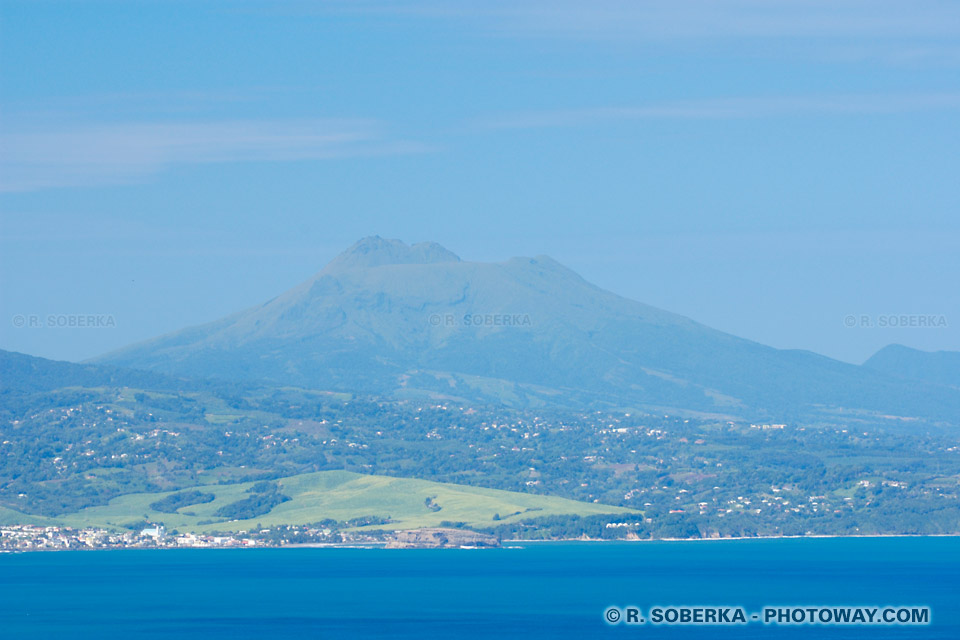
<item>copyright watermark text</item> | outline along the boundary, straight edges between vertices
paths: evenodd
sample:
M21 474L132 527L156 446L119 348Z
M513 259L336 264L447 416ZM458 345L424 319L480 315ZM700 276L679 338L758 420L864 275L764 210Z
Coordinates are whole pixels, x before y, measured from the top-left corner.
M11 325L16 328L39 329L47 329L51 328L62 329L89 328L114 328L118 325L113 315L109 314L50 314L46 315L30 314L17 314L11 317Z
M930 607L902 606L792 606L764 607L757 611L750 611L743 607L703 606L657 606L646 609L629 606L625 607L608 607L603 614L604 620L611 625L621 624L634 625L744 625L752 623L771 625L927 625L931 623Z
M944 328L949 327L947 317L942 314L881 314L877 315L863 314L849 314L843 317L843 327L848 328Z
M447 313L430 315L428 320L430 325L436 327L455 327L459 326L470 327L528 327L533 325L530 315L525 313L510 314L502 313L484 313L458 314Z

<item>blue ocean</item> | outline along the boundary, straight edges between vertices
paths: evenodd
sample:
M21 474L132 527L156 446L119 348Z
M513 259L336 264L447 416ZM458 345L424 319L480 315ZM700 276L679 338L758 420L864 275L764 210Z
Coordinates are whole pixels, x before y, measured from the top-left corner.
M516 543L523 548L426 550L322 548L226 550L129 550L0 554L0 638L492 638L828 638L960 638L960 538L860 538L608 543ZM742 607L755 612L766 606L929 606L931 623L919 626L766 625L756 622L735 626L611 625L604 621L605 610L682 606Z

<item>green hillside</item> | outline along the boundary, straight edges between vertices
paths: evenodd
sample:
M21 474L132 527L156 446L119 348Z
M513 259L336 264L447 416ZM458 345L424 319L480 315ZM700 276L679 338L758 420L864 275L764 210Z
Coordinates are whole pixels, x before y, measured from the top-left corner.
M25 524L45 526L56 523L53 519L41 516L25 514L12 509L0 506L0 525Z
M470 526L492 526L496 514L505 523L552 515L593 515L627 513L629 509L560 498L413 479L366 475L343 471L325 471L287 477L276 481L282 494L291 498L264 514L244 520L228 520L216 516L219 509L249 497L253 482L195 487L198 492L216 495L215 500L201 504L181 507L176 513L165 513L152 509L150 505L175 492L129 494L116 498L106 505L88 508L54 519L68 526L120 527L145 520L164 523L168 529L184 532L205 532L247 530L257 525L306 524L328 519L343 521L364 517L390 518L390 524L369 526L378 529L401 529L440 525L444 521L463 522Z

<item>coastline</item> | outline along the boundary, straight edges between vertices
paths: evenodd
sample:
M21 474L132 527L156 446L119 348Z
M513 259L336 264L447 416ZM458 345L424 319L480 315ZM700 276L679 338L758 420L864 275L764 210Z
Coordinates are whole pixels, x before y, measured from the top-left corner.
M824 534L768 536L749 536L706 538L649 538L627 539L575 538L548 540L504 539L502 542L545 543L574 542L605 543L638 543L661 542L707 542L767 540L802 539L853 539L876 538L923 538L960 537L960 533L948 533L944 534L864 534L846 535Z
M531 540L527 539L503 539L501 549L520 549L528 545L555 545L577 543L592 544L603 543L610 544L696 542L714 542L840 539L921 538L959 538L960 532L947 534L905 534L809 535L706 538L609 539L591 538L574 538ZM124 551L217 550L286 549L359 549L372 550L376 549L405 550L416 549L465 550L461 547L438 547L424 546L402 547L388 547L386 542L372 541L364 543L326 543L317 542L277 545L197 546L93 547L15 549L0 549L0 556L8 554L75 552ZM483 549L483 547L472 547L468 550Z

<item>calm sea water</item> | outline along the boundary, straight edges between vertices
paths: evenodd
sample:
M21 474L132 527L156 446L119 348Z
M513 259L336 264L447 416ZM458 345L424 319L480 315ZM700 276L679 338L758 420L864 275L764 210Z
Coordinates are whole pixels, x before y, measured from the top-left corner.
M960 638L960 538L884 538L632 543L571 543L525 544L523 549L469 550L295 549L227 550L131 550L0 555L0 638L461 638L764 638ZM772 627L754 623L744 627L607 626L602 615L609 605L649 607L656 604L702 604L740 606L758 610L765 605L929 605L932 609L932 624L925 627Z

